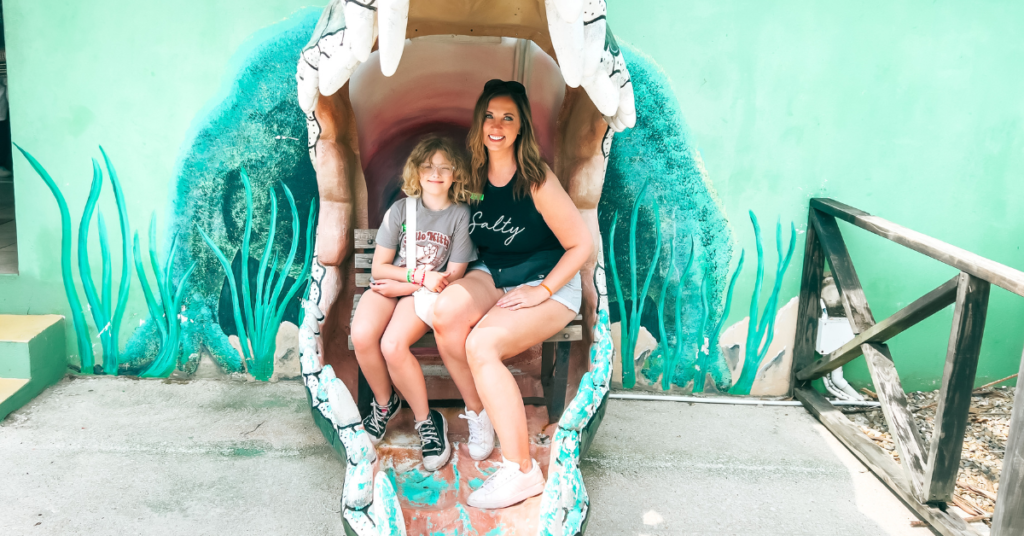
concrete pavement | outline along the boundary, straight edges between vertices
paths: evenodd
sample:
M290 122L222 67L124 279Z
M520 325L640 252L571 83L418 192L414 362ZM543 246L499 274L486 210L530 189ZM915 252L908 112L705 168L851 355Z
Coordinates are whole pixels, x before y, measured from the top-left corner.
M344 467L313 425L299 382L269 384L220 381L173 382L114 378L67 378L0 423L0 533L7 535L252 534L342 535L338 513ZM589 535L757 534L928 535L929 529L909 527L914 516L810 416L799 407L758 407L613 400L583 469L592 502Z

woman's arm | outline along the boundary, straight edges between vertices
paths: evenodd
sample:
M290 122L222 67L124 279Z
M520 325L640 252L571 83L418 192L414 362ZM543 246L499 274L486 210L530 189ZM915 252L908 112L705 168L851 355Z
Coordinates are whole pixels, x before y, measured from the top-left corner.
M533 194L534 204L566 252L542 283L553 293L557 291L571 280L592 255L594 248L593 239L580 213L551 170L547 169L546 181ZM523 286L503 296L496 305L513 309L538 305L550 297L549 292L542 287Z

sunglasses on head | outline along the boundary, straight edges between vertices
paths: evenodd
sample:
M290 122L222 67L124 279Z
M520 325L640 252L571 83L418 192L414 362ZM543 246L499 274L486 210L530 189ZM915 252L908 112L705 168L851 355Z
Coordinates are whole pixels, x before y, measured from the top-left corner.
M525 95L526 93L525 87L520 83L516 81L506 81L499 79L493 79L485 83L484 90L489 91L501 88L506 90L511 93L516 93Z

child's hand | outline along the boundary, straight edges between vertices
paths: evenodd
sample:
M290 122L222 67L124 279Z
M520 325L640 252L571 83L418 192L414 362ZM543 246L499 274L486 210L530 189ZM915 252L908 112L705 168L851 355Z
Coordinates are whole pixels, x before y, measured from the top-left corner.
M443 273L431 271L425 275L423 286L424 287L433 292L441 292L449 283L447 279L453 273L449 271Z
M532 286L523 284L507 293L499 299L496 305L513 311L522 308L527 308L537 306L550 298L549 292L544 288L540 286Z
M374 280L370 285L370 289L385 297L392 298L408 295L408 284L389 279Z

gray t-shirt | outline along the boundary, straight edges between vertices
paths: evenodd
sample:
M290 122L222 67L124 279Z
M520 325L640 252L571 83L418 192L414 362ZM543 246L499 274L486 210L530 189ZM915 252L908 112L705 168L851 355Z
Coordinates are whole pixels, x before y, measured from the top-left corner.
M469 207L464 204L453 203L442 211L433 211L423 206L422 199L417 199L417 253L417 265L427 265L430 271L444 271L449 261L456 263L467 263L477 259L477 252L469 236L468 230L470 215ZM377 246L398 250L393 265L401 267L406 266L405 238L404 223L406 202L404 198L395 202L385 214L376 238Z

